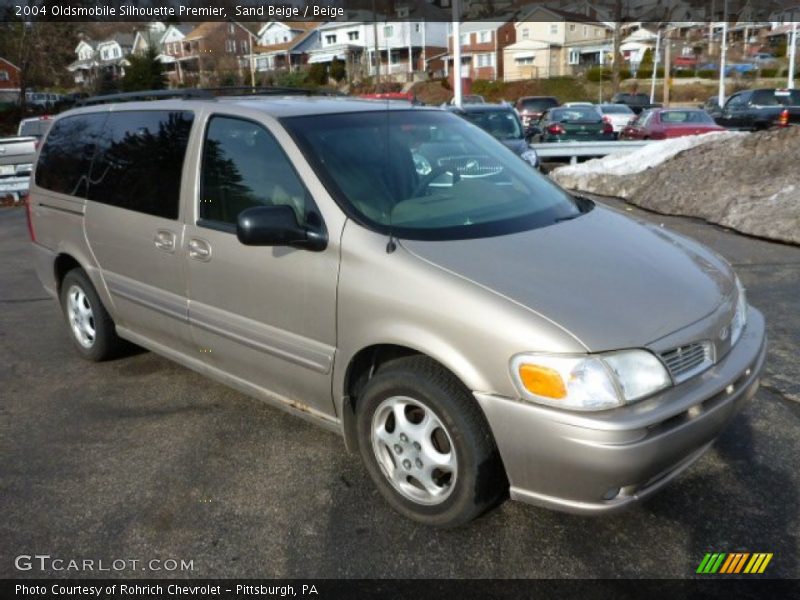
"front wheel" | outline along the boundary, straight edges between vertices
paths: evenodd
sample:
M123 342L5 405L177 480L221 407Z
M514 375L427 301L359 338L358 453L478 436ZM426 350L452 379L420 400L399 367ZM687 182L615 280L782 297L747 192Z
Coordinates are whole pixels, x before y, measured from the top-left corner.
M368 472L383 496L400 513L421 523L441 527L454 527L470 521L501 500L507 489L504 471L491 433L481 410L469 393L455 377L437 363L424 357L411 357L395 360L381 368L366 385L357 402L357 426L360 451Z

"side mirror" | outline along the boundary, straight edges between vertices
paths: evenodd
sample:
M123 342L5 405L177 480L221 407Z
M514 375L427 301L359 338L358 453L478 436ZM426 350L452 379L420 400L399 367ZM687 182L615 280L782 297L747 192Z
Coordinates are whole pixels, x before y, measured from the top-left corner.
M273 206L259 206L246 209L238 215L236 230L238 240L244 245L253 246L288 246L315 251L323 251L327 245L327 237L325 233L310 230L303 227L298 223L295 212L289 205L275 205Z

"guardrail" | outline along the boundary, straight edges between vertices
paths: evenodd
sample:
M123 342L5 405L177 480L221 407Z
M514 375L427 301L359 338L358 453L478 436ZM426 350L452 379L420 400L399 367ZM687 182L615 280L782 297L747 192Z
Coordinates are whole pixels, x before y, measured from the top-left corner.
M652 140L635 141L601 141L536 143L531 145L541 160L549 158L570 158L570 164L576 164L578 157L599 157L617 153L629 152L650 144Z

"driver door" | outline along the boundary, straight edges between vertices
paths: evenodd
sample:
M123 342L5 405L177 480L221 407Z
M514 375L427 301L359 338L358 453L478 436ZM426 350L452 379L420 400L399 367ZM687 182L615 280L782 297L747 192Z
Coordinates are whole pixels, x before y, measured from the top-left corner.
M336 344L336 302L340 231L328 231L329 245L321 252L286 247L244 246L236 236L236 221L241 210L258 205L288 205L294 210L299 223L324 228L321 214L295 168L275 136L260 122L222 114L211 114L205 128L194 219L186 223L186 242L190 325L202 360L241 388L325 418L335 416L331 395L332 366Z

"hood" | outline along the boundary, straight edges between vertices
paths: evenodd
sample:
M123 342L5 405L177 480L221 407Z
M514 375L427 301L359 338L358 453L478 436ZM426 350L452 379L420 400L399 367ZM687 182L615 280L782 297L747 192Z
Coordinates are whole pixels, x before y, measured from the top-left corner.
M521 139L508 139L506 140L500 140L503 144L518 155L520 155L525 151L529 149L529 145L525 140Z
M734 272L725 261L696 242L652 225L641 223L610 209L597 205L589 212L572 220L517 234L472 240L440 241L403 240L402 245L414 255L521 304L553 321L571 333L592 352L644 346L706 317L735 293Z

